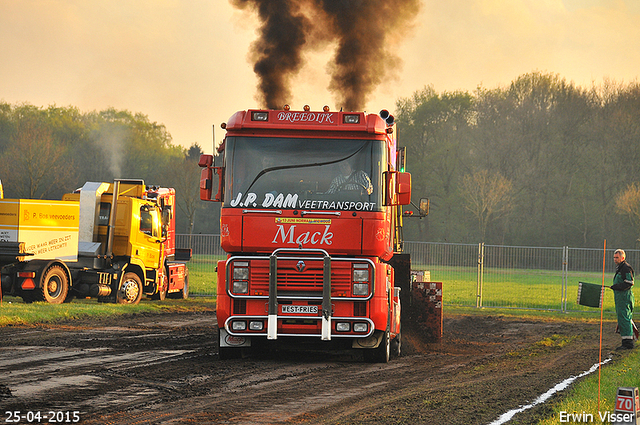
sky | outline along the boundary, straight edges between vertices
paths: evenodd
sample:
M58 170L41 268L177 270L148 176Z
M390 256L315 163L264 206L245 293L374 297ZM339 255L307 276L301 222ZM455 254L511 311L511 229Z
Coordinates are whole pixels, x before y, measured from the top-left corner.
M166 125L174 144L188 147L197 142L208 154L223 137L222 123L238 110L260 107L257 100L257 80L248 56L260 22L250 12L237 10L226 0L0 0L0 100L13 104L73 106L84 112L113 108L146 114L150 121ZM504 87L521 75L536 71L555 74L585 88L611 80L625 84L639 80L640 70L640 0L423 0L420 12L402 40L393 40L393 51L399 58L395 73L386 77L368 99L366 110L373 113L386 108L393 112L397 99L409 97L426 86L432 86L437 92ZM335 100L328 89L330 78L326 71L332 50L309 52L305 57L306 64L292 82L291 109L301 109L307 103L316 111L328 104L333 110Z

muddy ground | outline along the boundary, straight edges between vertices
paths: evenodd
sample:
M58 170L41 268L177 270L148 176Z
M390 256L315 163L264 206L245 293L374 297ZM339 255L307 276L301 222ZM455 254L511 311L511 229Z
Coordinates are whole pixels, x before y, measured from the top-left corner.
M439 343L422 342L411 332L404 332L403 355L387 364L363 363L360 353L348 351L278 350L265 356L221 361L218 357L215 311L195 313L148 314L35 326L13 326L0 328L0 408L3 423L17 419L13 411L21 411L20 423L36 423L37 413L41 416L40 423L51 422L52 412L56 413L57 422L78 419L84 424L410 424L490 424L507 411L529 403L561 381L587 370L598 361L599 324L534 321L492 316L445 315L444 339ZM551 403L562 395L557 395L550 401L516 415L508 424L532 424L549 415ZM619 344L619 337L611 333L612 323L605 323L603 359Z

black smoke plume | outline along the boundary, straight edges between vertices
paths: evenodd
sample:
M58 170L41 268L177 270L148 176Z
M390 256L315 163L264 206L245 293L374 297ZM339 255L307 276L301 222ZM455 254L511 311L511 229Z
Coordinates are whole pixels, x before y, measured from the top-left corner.
M337 106L346 110L363 110L371 91L394 71L401 61L392 53L399 41L410 29L412 22L419 10L420 0L230 0L235 7L243 9L250 8L257 13L261 21L258 41L253 42L251 57L259 82L259 99L265 108L276 109L291 101L290 79L304 66L303 53L333 43L337 45L334 60L327 66L332 79L328 87L336 99Z

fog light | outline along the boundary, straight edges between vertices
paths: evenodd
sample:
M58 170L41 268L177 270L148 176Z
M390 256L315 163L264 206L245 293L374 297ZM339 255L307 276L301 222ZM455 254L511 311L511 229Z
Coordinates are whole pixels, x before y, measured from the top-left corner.
M232 324L232 330L237 331L242 331L246 330L246 326L247 326L245 321L233 321Z
M350 323L346 322L338 322L336 325L336 330L339 332L349 332L350 330Z
M234 281L233 284L233 292L236 294L247 294L248 292L248 282L246 281Z
M343 122L346 124L358 124L360 121L360 115L352 114L345 114L343 117Z
M368 295L369 291L369 287L368 283L354 283L353 286L353 295L356 296L364 296Z
M262 321L251 321L249 324L249 329L252 331L262 331L264 327L264 325Z
M252 121L268 121L268 112L257 111L253 111L252 114L251 119L252 117Z
M354 332L366 332L368 331L368 327L367 323L355 323L354 326Z

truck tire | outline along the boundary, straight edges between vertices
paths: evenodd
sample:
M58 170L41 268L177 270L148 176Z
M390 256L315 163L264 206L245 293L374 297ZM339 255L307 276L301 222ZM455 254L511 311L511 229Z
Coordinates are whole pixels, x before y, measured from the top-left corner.
M43 301L53 304L62 304L68 296L69 290L69 280L64 268L58 265L53 265L46 270L42 279L41 293L39 297Z
M152 297L153 300L159 300L161 301L166 299L168 290L168 279L165 274L162 280L162 282L157 290L157 291Z
M401 331L391 342L391 348L392 354L396 357L400 357L401 355L401 341L402 343L401 336Z
M134 305L139 303L142 297L143 290L143 286L141 281L137 274L132 272L126 272L123 278L122 284L116 295L117 303L122 304L130 304Z
M181 293L181 298L184 299L188 299L189 293L189 277L188 270L186 270L185 273L185 277L184 286Z
M363 352L365 361L372 363L388 363L390 358L391 353L391 349L390 332L388 328L384 333L380 342L379 346L373 349L365 349Z

